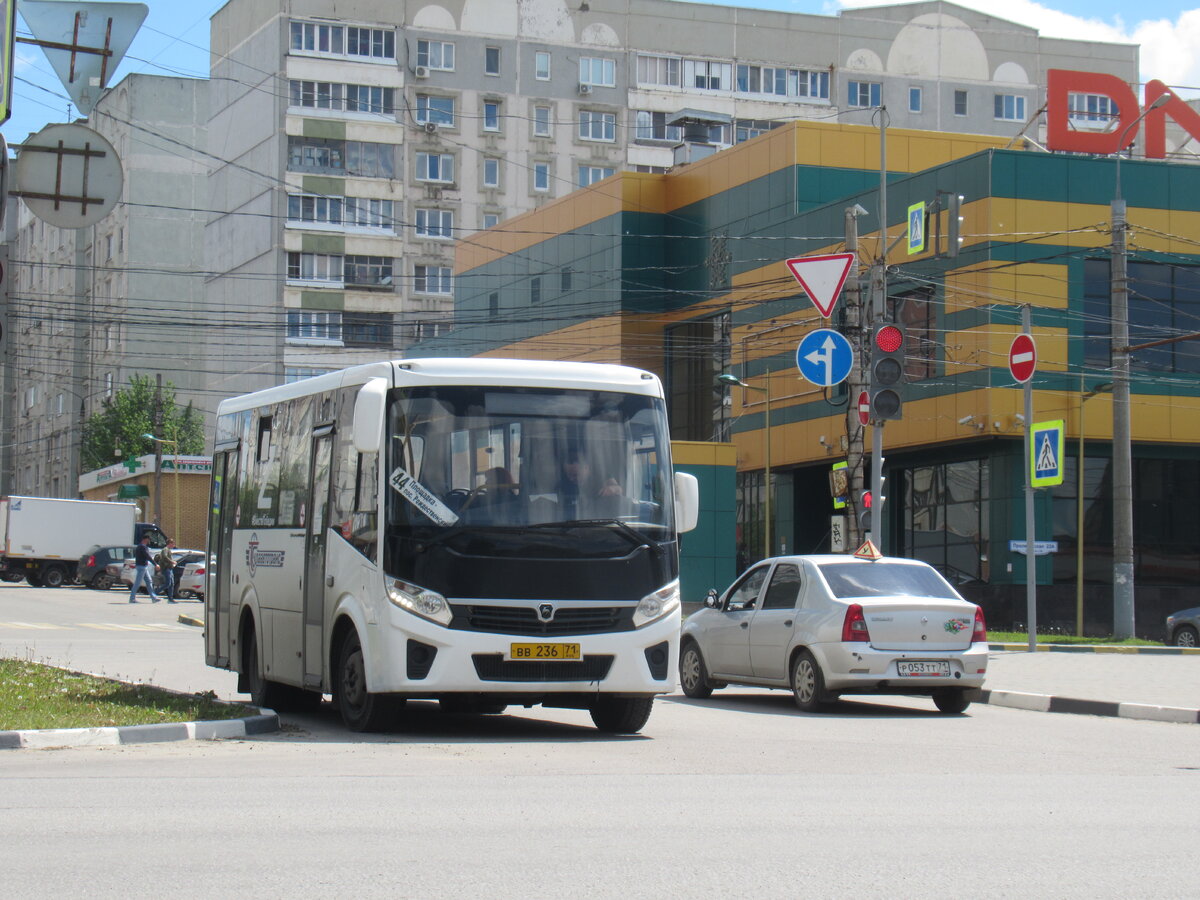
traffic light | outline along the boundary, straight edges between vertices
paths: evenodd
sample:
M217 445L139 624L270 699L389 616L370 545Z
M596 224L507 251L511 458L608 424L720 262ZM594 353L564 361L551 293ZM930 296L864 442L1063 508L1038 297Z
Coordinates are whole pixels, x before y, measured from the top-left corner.
M905 333L901 327L891 323L875 326L873 331L869 367L869 402L871 418L877 420L900 419L902 402L899 387L903 379L905 359Z
M948 206L948 235L947 256L953 258L958 256L962 243L961 227L963 222L961 210L964 199L962 195L956 193L950 195Z
M864 491L861 495L858 516L860 531L864 535L872 530L872 516L871 511L872 499L870 491Z

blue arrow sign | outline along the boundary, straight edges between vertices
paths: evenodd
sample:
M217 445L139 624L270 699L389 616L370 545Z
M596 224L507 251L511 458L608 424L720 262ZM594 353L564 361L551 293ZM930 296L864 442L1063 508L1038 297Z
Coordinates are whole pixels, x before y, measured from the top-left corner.
M853 352L849 341L840 333L830 329L818 329L805 336L799 344L796 353L797 365L802 376L809 381L819 386L828 387L838 384L847 378L853 366Z

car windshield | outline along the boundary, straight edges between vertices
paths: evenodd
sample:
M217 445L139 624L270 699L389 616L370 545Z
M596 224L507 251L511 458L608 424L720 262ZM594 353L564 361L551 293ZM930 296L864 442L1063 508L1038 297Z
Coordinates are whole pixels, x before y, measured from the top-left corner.
M467 528L517 529L561 523L599 526L618 521L662 541L673 521L667 436L661 400L643 395L601 391L455 386L396 390L390 410L387 479L389 485L388 520L392 533L412 533L421 540L437 539L442 532Z
M850 599L883 596L929 597L951 599L962 599L937 571L929 566L880 562L832 562L817 565L834 596L840 599Z

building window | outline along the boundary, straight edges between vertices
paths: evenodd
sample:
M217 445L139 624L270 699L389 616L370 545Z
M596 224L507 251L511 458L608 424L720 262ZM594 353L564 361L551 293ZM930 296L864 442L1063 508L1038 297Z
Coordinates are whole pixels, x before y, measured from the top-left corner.
M343 313L342 336L343 345L347 347L391 347L393 343L393 321L391 313L347 312Z
M442 239L451 239L453 235L453 212L449 210L431 209L420 209L416 209L415 233L418 237Z
M500 47L487 46L485 50L484 71L486 75L497 76L500 74Z
M571 290L573 269L569 266L565 266L561 271L560 276L560 291L565 293Z
M500 187L500 160L493 158L484 158L484 168L483 183L485 187L494 188Z
M579 68L579 80L580 84L605 87L615 87L615 61L607 58L581 57Z
M452 324L451 320L429 320L414 322L411 327L414 341L430 340L437 337L449 331Z
M535 77L538 80L549 80L551 76L551 53L544 51L539 51L535 53L535 67L534 65Z
M290 103L292 107L308 109L320 109L386 115L394 114L394 89L373 86L294 80L290 82Z
M311 195L288 195L288 221L312 224L321 224L340 225L343 220L343 198Z
M680 87L681 58L674 57L639 54L637 58L637 79L639 85L654 86L669 86Z
M416 100L416 121L420 123L432 123L440 127L452 127L454 123L454 98L418 94Z
M717 375L728 370L731 354L731 317L728 312L713 317L690 321L669 327L666 331L666 383L671 437L675 440L706 441L727 441L729 432L729 409L724 405L728 388L716 381ZM746 392L751 399L761 399L762 395ZM751 412L761 412L762 403L751 408ZM739 522L750 521L740 518Z
M336 370L309 367L285 366L285 383L290 383L326 374Z
M110 399L113 395L114 381L114 375L110 372L105 374L104 379L104 396Z
M344 142L336 140L327 140L289 136L288 141L289 160L288 165L289 170L339 174L345 174L345 165Z
M829 99L829 71L813 71L789 68L739 64L737 68L737 91L741 93L800 98Z
M393 201L373 198L362 198L346 197L344 207L344 224L359 227L394 231Z
M582 140L611 142L615 141L615 126L616 116L612 113L601 113L584 110L580 114L578 135Z
M371 290L394 290L393 278L394 260L389 257L362 255L346 255L344 269L346 286Z
M363 177L376 177L392 179L396 178L396 145L370 142L346 141L345 146L345 170L348 175Z
M1025 97L1016 95L996 94L994 98L994 108L995 118L999 120L1016 121L1024 121L1026 117Z
M499 214L493 213L484 213L482 217L482 228L487 229L493 227L501 220Z
M1082 123L1097 123L1103 125L1119 117L1119 110L1117 104L1109 97L1105 95L1074 93L1068 93L1069 117L1071 121Z
M542 300L542 282L541 277L536 276L531 279L530 286L530 298L531 304L539 304Z
M848 81L848 105L855 108L877 107L881 105L881 84L877 82L852 81Z
M635 139L645 141L667 141L678 144L682 139L683 130L681 126L666 124L667 113L638 110L635 114Z
M484 131L498 132L500 128L501 104L497 101L485 101L483 105L483 127Z
M332 312L290 309L287 313L287 339L292 342L305 343L341 343L341 312Z
M738 119L734 124L734 139L736 143L744 142L767 132L777 127L783 123L767 120L758 120Z
M907 382L914 382L933 377L936 373L939 342L936 318L936 306L932 289L921 289L888 298L888 311L892 321L896 321L903 326L906 340L904 358L904 377Z
M454 44L449 42L426 40L417 40L417 65L433 70L454 71Z
M56 395L54 403L54 415L59 416L63 415L65 406L65 395L61 392Z
M454 179L454 157L449 154L438 154L419 152L416 155L416 180L423 181L445 183L451 183Z
M953 583L990 580L987 564L989 533L990 468L988 459L971 459L908 469L899 474L903 479L903 529L901 554L924 561L938 569Z
M954 116L967 116L967 92L962 90L956 90L954 93Z
M343 256L297 252L288 252L287 277L289 281L319 282L340 285L343 278Z
M715 91L728 91L732 89L732 79L733 67L731 63L697 59L683 59L683 71L682 86L686 88Z
M578 187L585 187L602 180L615 174L615 168L584 165L580 165L578 172Z
M111 260L113 256L114 236L110 234L105 237L106 258L105 256L106 261Z
M416 265L414 269L414 292L423 293L448 295L452 294L451 268L444 266L436 266Z
M533 132L535 136L544 137L550 136L551 132L550 126L551 108L546 106L538 106L534 108L534 115Z
M534 164L534 171L533 186L535 191L544 192L549 190L549 164L544 162L538 162Z
M488 309L489 317L494 319L499 315L499 292L493 292L489 294L488 301Z
M922 108L923 92L921 87L910 87L908 93L909 98L908 105L909 113L918 113L922 112Z
M395 60L395 35L393 29L384 29L323 24L293 21L291 25L291 51L296 52L308 52L365 59Z

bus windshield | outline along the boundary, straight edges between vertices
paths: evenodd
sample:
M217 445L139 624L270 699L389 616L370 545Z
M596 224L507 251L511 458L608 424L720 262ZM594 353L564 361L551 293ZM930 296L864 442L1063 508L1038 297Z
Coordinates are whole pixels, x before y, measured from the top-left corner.
M435 540L442 530L554 530L556 526L622 523L626 531L665 541L674 527L665 409L660 398L616 392L474 385L394 389L389 403L387 460L388 530Z

